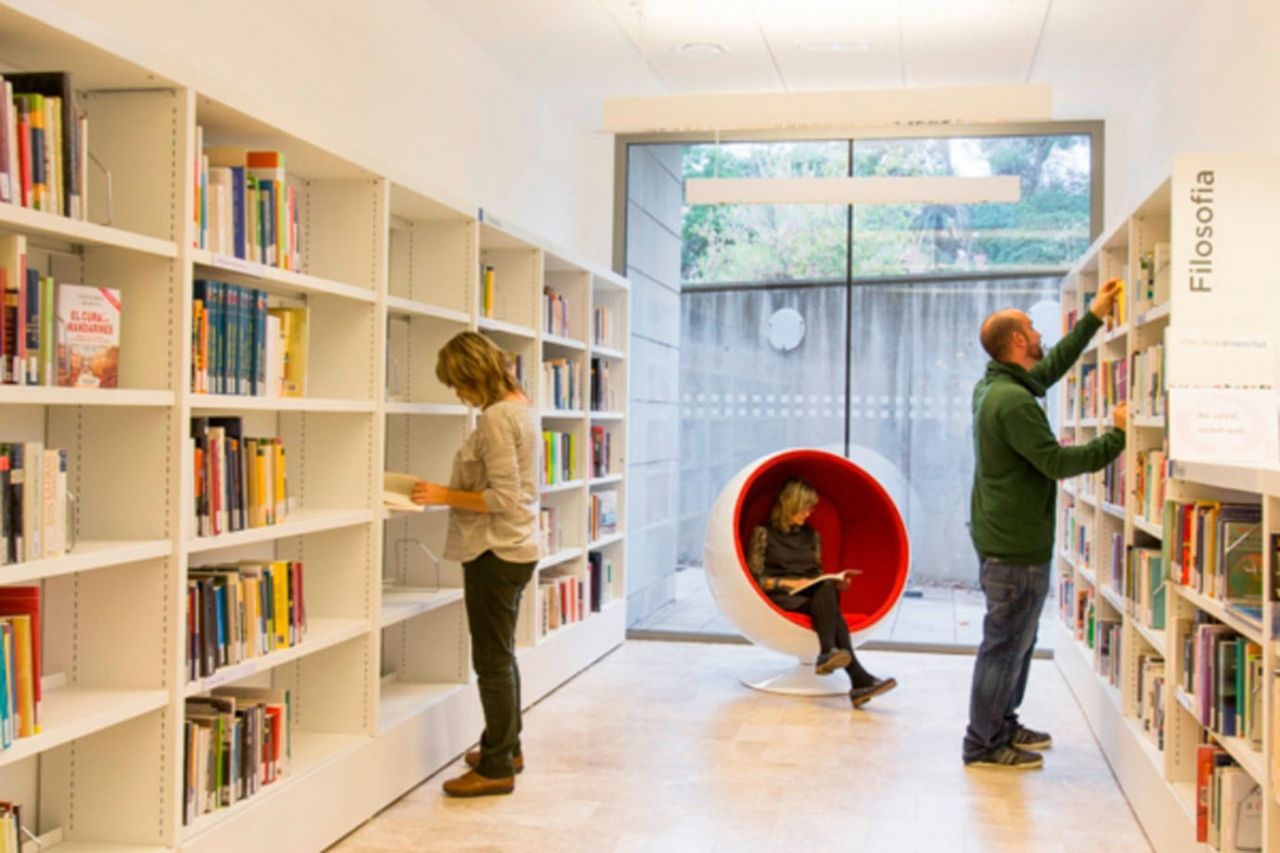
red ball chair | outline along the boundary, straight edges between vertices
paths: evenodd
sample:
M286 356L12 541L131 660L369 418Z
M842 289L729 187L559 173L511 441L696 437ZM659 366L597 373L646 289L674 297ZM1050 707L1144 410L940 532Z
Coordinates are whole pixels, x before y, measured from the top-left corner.
M808 522L821 536L824 574L850 568L860 571L841 595L841 606L855 647L894 610L903 594L910 566L910 548L905 526L892 498L874 477L844 457L815 449L792 449L769 455L743 468L724 488L710 513L705 551L705 568L709 587L721 611L746 636L758 645L798 658L795 668L748 686L775 692L809 695L844 693L849 689L844 672L818 677L812 666L820 650L809 616L782 610L761 591L748 567L746 553L753 528L767 523L773 505L786 480L798 477L809 481L819 494L819 501Z

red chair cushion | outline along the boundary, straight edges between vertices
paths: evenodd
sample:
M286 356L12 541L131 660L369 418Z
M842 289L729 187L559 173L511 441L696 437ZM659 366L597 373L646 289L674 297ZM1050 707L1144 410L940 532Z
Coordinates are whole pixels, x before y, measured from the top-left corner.
M739 559L742 570L751 578L745 552L754 528L767 524L774 503L786 480L799 476L815 486L820 500L808 523L821 535L823 572L827 573L849 568L862 570L841 596L841 608L851 631L856 632L876 624L893 609L905 585L909 568L909 548L904 524L890 496L874 478L848 460L825 451L797 450L774 456L754 472L739 495L736 515ZM810 617L780 609L753 582L752 587L781 615L799 625L812 628Z

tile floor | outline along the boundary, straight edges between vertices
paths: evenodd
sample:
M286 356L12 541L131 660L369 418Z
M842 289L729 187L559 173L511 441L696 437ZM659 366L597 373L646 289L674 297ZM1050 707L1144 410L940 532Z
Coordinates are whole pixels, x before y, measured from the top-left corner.
M740 686L739 677L763 675L786 664L785 659L749 646L631 641L539 703L526 714L525 753L529 765L512 796L463 801L444 798L439 782L462 771L458 761L418 787L334 847L342 853L420 850L518 851L851 851L1043 852L1139 853L1150 849L1061 676L1050 661L1035 661L1024 719L1055 734L1044 770L1018 773L964 769L959 757L972 657L864 651L862 657L870 670L899 678L902 687L854 713L844 698L802 699L757 693Z
M981 591L946 587L925 587L921 598L903 598L893 616L882 625L872 639L881 641L951 645L976 645L980 642L985 603ZM720 612L707 587L704 573L700 568L690 567L676 572L676 597L674 602L633 627L648 631L666 631L684 634L708 634L716 637L737 636L738 632ZM1053 605L1047 605L1042 620L1054 619ZM1042 646L1049 635L1047 627L1040 632Z

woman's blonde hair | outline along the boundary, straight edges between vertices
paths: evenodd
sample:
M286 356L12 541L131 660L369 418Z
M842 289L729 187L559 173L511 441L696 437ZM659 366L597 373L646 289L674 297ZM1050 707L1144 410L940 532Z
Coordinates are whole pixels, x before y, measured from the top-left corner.
M790 480L785 484L776 501L771 514L771 523L774 528L784 533L790 532L794 525L792 520L795 515L806 510L812 510L818 503L818 494L812 485L803 479L796 478Z
M447 387L469 393L481 402L481 407L487 407L522 389L511 368L507 354L486 337L471 331L464 331L454 336L439 350L435 376Z

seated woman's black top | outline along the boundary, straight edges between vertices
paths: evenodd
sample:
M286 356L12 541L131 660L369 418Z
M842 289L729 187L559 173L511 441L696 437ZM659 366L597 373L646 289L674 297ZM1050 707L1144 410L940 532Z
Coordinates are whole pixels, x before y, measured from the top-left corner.
M785 578L810 578L818 576L821 571L821 539L817 531L806 525L797 526L786 534L770 526L761 526L753 529L748 556L748 565L761 589L767 592L786 592L777 585L777 580Z

